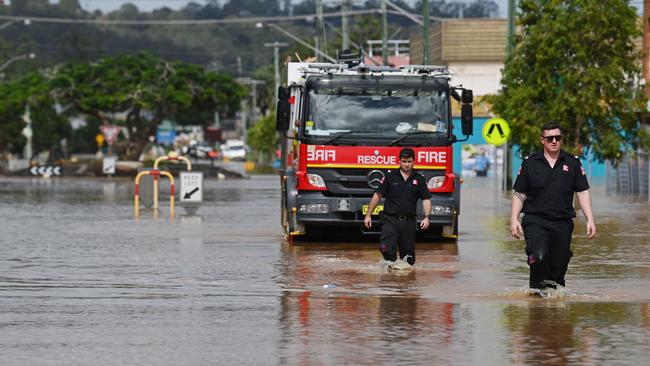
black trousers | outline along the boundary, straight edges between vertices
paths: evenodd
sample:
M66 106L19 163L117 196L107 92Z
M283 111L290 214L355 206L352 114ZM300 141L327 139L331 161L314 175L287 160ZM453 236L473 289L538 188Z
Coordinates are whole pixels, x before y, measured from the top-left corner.
M409 218L402 221L397 217L383 214L381 218L382 226L379 248L385 260L394 262L397 258L397 251L399 247L400 259L408 255L407 262L412 265L415 263L415 249L416 223L415 218Z
M565 286L565 276L570 259L573 254L570 249L571 240L574 224L572 219L551 220L532 214L525 214L522 220L522 225L526 243L526 251L528 264L530 268L529 284L530 288L541 288L545 287L543 282L547 280L553 281L560 285Z

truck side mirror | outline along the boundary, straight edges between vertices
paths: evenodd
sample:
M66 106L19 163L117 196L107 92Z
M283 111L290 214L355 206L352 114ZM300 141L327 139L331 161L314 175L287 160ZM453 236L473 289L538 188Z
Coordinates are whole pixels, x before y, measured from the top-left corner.
M463 104L472 104L473 102L473 91L468 89L463 89L462 92L461 100Z
M278 97L276 113L276 130L280 132L288 130L290 121L290 105L289 101L290 95L290 88L287 86L280 86L278 89Z
M466 136L473 135L473 112L471 104L462 104L461 109L461 121L462 133Z

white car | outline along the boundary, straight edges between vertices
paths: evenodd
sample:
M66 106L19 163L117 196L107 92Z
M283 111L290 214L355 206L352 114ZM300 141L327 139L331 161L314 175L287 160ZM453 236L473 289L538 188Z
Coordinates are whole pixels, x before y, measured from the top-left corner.
M242 161L246 160L247 149L245 144L242 140L229 139L221 146L222 152L222 157L225 159L236 160L240 160Z

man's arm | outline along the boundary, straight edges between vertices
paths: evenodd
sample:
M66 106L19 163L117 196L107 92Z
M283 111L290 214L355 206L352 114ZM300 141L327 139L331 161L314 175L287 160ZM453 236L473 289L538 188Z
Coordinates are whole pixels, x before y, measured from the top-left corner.
M521 234L523 234L523 229L519 220L519 215L522 210L526 195L523 193L515 191L513 195L511 207L511 224L510 222L511 235L519 240L521 238Z
M590 191L589 189L580 192L576 192L577 197L582 211L587 221L587 233L589 240L595 237L597 233L597 230L592 211L592 205Z
M432 204L430 199L425 199L423 200L422 201L423 205L424 219L421 221L420 226L421 229L424 230L428 229L430 223L429 219L430 213L431 215Z
M365 216L364 220L364 224L366 228L371 228L372 224L372 219L371 217L372 213L377 206L381 198L381 194L377 193L376 191L373 195L369 204L368 210Z

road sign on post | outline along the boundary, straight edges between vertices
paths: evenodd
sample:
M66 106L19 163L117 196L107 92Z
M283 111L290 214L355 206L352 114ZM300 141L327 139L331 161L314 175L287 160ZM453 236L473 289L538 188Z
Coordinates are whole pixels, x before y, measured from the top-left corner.
M203 197L203 173L201 172L186 171L182 171L180 174L180 180L179 201L183 204L193 204L197 205L203 202Z
M103 168L102 170L104 174L115 174L116 170L116 161L117 161L116 157L104 157L103 162Z
M506 143L510 135L511 130L507 121L501 118L491 118L485 122L482 130L482 134L485 141L492 145L496 146L500 146Z
M104 136L106 142L110 147L115 142L119 133L121 129L119 126L113 125L101 125L100 127L101 131Z

